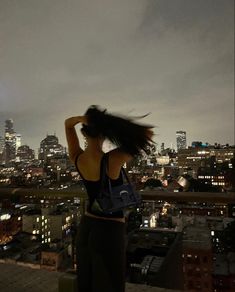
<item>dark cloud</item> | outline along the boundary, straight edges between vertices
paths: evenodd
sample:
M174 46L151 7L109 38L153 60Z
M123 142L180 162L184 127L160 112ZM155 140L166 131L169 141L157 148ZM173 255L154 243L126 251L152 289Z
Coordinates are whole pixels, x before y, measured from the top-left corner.
M140 1L132 0L105 0L95 1L87 0L71 1L53 0L49 1L43 0L0 0L0 124L0 134L3 133L4 119L11 117L15 120L16 131L21 132L26 142L36 148L47 132L52 133L56 132L63 144L65 144L63 121L67 116L83 113L90 104L99 104L113 111L127 113L132 111L135 115L153 112L145 121L158 125L156 140L175 144L175 130L184 129L188 132L189 141L197 139L206 140L212 143L216 141L234 143L233 115L234 41L234 2L230 0L153 0Z

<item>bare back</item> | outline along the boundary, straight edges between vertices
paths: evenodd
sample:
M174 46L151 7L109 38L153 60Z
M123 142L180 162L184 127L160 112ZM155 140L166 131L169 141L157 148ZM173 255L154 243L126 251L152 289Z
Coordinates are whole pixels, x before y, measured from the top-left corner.
M86 180L93 181L98 181L100 178L100 166L101 160L104 154L103 152L92 153L92 154L85 151L81 154L80 154L76 162L78 168L82 175ZM123 159L117 159L117 156L114 151L110 151L109 154L109 164L108 162L109 167L107 171L107 175L112 179L117 179L119 176L121 168L123 164Z

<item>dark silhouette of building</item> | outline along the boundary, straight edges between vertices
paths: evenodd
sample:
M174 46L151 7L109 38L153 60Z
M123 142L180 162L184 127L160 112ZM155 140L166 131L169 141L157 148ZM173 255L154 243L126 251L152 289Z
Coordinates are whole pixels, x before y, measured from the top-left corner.
M213 264L212 247L209 228L202 226L187 226L183 231L183 244L182 242L183 250L182 256L183 260L184 289L184 290L189 291L193 291L197 290L204 291L212 291L213 280L212 279Z
M128 281L134 283L144 283L149 285L173 289L183 289L182 274L182 258L181 234L176 232L160 231L146 228L148 229L141 229L129 234L129 237L127 251L128 277Z

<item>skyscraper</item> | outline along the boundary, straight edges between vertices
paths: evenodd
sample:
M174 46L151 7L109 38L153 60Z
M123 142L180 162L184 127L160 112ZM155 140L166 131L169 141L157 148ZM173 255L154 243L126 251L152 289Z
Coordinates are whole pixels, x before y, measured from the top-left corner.
M5 141L3 137L1 135L0 138L0 154L2 154L5 148Z
M5 140L1 135L0 137L0 164L4 164L5 162Z
M58 138L54 135L47 135L47 137L41 141L40 145L39 154L39 160L40 160L44 163L45 163L52 158L57 155L60 155L65 153L65 151L64 147L60 144L59 143Z
M187 148L186 139L186 132L181 130L180 131L176 131L176 137L177 151L179 151L181 149L185 149Z
M22 140L21 134L17 134L15 135L16 147L16 153L18 149L21 145L21 138Z
M14 131L13 124L13 120L11 119L5 121L5 159L6 165L14 161L16 156L16 135Z
M33 150L27 145L21 145L23 146L19 146L17 150L17 161L25 161L25 162L33 160L35 157L34 150Z

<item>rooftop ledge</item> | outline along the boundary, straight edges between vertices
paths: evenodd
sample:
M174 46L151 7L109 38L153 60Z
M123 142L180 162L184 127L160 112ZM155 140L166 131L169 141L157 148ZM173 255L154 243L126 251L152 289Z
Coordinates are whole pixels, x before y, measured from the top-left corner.
M223 192L219 193L209 192L174 192L170 191L150 190L144 190L140 191L143 200L159 200L179 202L185 201L188 202L197 202L220 203L226 203L235 204L235 192ZM44 199L48 197L48 199L58 197L62 199L66 199L74 197L78 197L81 199L86 199L87 197L86 193L78 188L79 189L67 190L55 190L45 189L13 188L0 188L0 199L5 197L9 199L10 198L15 198L23 196L33 196Z
M33 269L26 267L16 265L12 264L0 264L0 272L1 276L0 285L0 291L9 292L15 291L20 292L39 292L43 291L48 292L76 292L74 285L75 280L71 275L70 278L67 274L58 272L51 272L44 270L37 269ZM126 283L126 292L175 292L180 290L172 290L161 288L144 285L136 284Z

